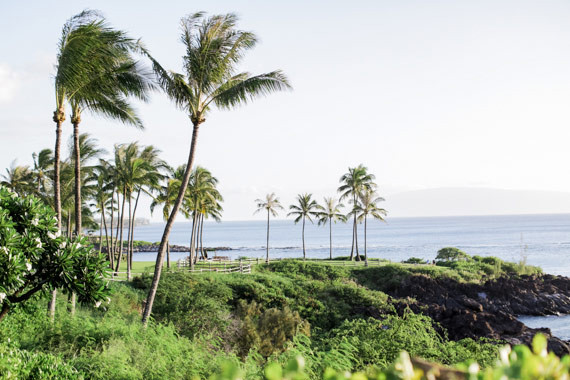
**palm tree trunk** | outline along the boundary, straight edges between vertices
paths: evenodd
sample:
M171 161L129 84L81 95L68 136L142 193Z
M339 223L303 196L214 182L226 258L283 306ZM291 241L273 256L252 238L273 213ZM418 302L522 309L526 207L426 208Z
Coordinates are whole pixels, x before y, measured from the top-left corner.
M114 203L115 189L113 188L111 192L111 217L110 236L111 244L110 248L108 245L109 254L110 258L110 265L111 269L114 269L114 264L115 246L113 238L114 213Z
M127 281L131 281L131 270L130 249L131 236L132 214L132 199L131 194L129 191L128 198L128 214L129 220L128 225L127 246L127 254L126 258L127 266Z
M191 268L193 271L196 260L195 257L195 237L197 229L197 213L195 210L192 217L192 227L190 243L190 255L189 255L191 263Z
M267 215L267 233L266 252L266 262L268 265L269 261L269 242L270 220L270 211L268 208Z
M72 237L72 225L71 214L71 210L68 210L67 217L67 236L70 240Z
M302 236L303 254L303 260L306 260L305 243L304 233L305 229L305 217L303 217L302 232Z
M82 226L82 211L81 188L81 166L80 157L79 134L79 124L80 120L78 118L74 118L73 123L74 150L75 180L75 232L76 236L81 236Z
M123 242L124 212L126 197L126 190L123 190L123 196L118 227L120 229L119 236L119 244L118 255L115 272L118 272L119 270L123 252Z
M167 269L170 270L170 246L168 242L167 243L166 255L167 261Z
M142 319L143 324L146 325L151 313L159 282L162 268L162 263L164 259L165 250L171 230L177 214L182 203L188 184L194 160L195 151L198 135L199 126L201 122L198 118L194 123L193 127L192 138L188 161L176 201L166 224L158 251L153 278L148 296L146 301Z
M119 206L120 202L120 193L118 187L116 191L117 199L117 207L118 205L117 214L116 231L115 235L114 248L114 254L116 255L118 250L119 236L119 231L121 215L121 211Z
M99 250L99 254L101 254L102 250L102 234L103 226L103 222L102 220L103 216L101 213L100 224L100 229Z
M354 260L354 254L355 248L354 250L355 242L356 220L356 213L354 213L353 228L352 235L352 239L351 250L350 259L351 261ZM355 211L354 208L356 205L356 195L353 191L353 212Z
M356 259L357 261L361 261L360 254L359 256L358 243L358 224L356 221L356 216L355 219L355 241Z
M62 109L61 108L54 112L53 120L56 124L56 138L54 152L54 176L53 180L54 192L54 207L56 215L58 231L61 232L62 222L61 200L60 183L60 159L61 137L61 125L66 118ZM53 289L51 300L48 304L48 315L53 323L55 316L57 293L57 289Z
M112 267L113 269L113 255L111 250L110 249L109 236L108 232L109 233L108 229L104 212L105 208L104 204L101 211L102 213L103 223L105 232L107 253L111 269ZM112 232L112 225L111 227L111 234ZM111 235L111 239L112 241L112 237Z
M329 234L330 252L330 260L334 259L333 258L332 253L332 218L329 218Z
M204 220L204 216L202 213L201 217L200 228L200 238L199 236L200 251L202 259L203 259L207 258L205 256L203 244L203 236Z
M131 227L131 231L130 252L130 265L132 269L132 264L134 249L134 237L135 217L138 205L140 195L141 191L141 187L139 187L135 201L135 203L132 215L132 219L133 221Z
M365 266L368 266L367 253L367 219L365 214L364 223L364 244L365 262Z

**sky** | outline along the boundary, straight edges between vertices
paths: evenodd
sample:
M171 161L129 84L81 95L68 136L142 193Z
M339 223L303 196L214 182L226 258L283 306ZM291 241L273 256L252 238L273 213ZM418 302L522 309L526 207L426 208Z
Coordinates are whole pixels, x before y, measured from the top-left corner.
M498 189L516 192L570 192L570 148L570 22L570 1L467 1L463 0L431 1L237 1L75 1L0 1L0 138L0 171L16 159L18 164L31 164L31 154L47 147L53 148L55 127L51 119L54 108L53 77L57 43L65 20L86 8L101 10L111 24L142 40L153 54L166 68L182 72L183 45L179 42L181 17L200 10L213 14L233 12L240 16L239 28L257 33L261 43L245 57L241 69L256 74L281 68L293 83L293 91L270 95L231 111L212 111L200 129L196 161L218 177L224 201L224 220L242 220L264 217L253 215L256 199L274 191L287 207L299 193L311 193L318 199L336 194L339 177L350 167L363 163L374 174L389 213L390 195L417 194L435 189ZM137 105L146 128L143 132L87 113L80 128L99 140L100 145L111 152L115 143L137 142L158 147L167 162L174 167L186 162L192 129L188 116L157 91L149 103ZM462 214L462 208L442 198L436 208L444 215ZM502 213L499 201L480 208L482 214ZM414 208L400 208L390 216L414 216ZM538 214L546 209L538 202L524 210ZM140 216L151 218L147 198L140 210ZM72 133L69 117L63 127L66 138ZM161 220L159 211L151 219Z

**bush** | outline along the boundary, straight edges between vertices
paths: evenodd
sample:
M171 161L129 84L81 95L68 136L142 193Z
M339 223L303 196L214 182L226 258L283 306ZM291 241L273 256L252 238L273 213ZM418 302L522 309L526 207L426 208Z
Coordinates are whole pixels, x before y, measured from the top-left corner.
M437 253L436 260L447 261L469 260L471 258L466 253L455 247L447 247L440 249Z
M108 275L106 257L94 251L88 243L88 239L82 236L72 241L60 236L53 210L33 196L21 197L0 185L0 303L2 307L1 320L13 305L26 301L39 292L58 288L70 293L77 293L79 301L93 303L103 301L108 295L104 280Z
M413 257L411 257L406 260L402 261L402 263L411 264L425 264L426 262L426 260L421 258Z
M283 351L287 342L292 340L295 335L299 334L310 335L310 325L300 317L299 313L291 311L287 306L283 309L272 308L262 311L261 306L254 301L250 303L241 300L238 306L237 315L239 321L239 325L236 338L236 346L239 354L242 358L246 357L251 349L257 349L261 355L267 357L274 353Z

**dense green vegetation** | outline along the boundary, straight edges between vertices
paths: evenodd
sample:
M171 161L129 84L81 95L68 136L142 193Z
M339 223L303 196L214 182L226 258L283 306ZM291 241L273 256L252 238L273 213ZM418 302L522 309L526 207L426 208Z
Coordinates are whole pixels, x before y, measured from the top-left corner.
M65 297L53 323L45 316L44 299L37 298L18 308L0 324L1 366L16 358L24 358L21 371L35 371L44 364L55 371L66 371L90 378L140 379L145 378L205 378L217 372L229 361L249 378L261 378L263 365L274 361L283 365L299 355L304 356L305 366L303 372L310 378L320 378L327 367L339 371L370 371L389 367L404 349L413 356L448 365L474 360L484 367L492 365L497 358L499 346L491 342L466 339L457 342L449 340L428 317L407 311L402 315L396 314L391 299L380 290L391 281L425 273L471 281L485 272L457 271L448 267L393 264L376 267L346 267L289 260L258 266L252 275L190 274L181 272L163 273L156 297L152 322L146 330L140 322L142 302L151 280L150 276L135 279L132 285L113 283L111 301L98 308L83 305L73 317L64 310Z

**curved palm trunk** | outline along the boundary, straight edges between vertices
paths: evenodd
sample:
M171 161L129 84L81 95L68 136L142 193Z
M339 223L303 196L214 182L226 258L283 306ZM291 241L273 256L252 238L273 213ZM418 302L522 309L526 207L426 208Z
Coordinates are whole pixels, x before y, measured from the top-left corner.
M62 223L61 199L60 182L60 159L61 137L61 125L66 118L62 109L58 109L54 114L53 119L56 124L56 138L54 152L54 176L53 180L54 184L54 207L56 215L58 231L61 231ZM55 316L57 293L57 289L52 290L52 296L50 301L48 304L48 314L51 320L54 320Z
M180 189L176 200L165 227L157 256L153 278L143 314L142 321L145 327L152 311L152 308L159 282L162 268L162 263L164 259L165 250L171 230L177 214L182 203L189 181L193 163L200 121L199 120L194 123L193 127L192 138L188 161Z
M121 208L119 221L118 225L118 229L120 230L119 234L119 238L118 255L115 271L116 272L120 271L119 270L123 252L123 241L124 219L124 213L126 198L126 190L123 191L123 196Z
M334 259L333 258L332 253L332 218L329 218L329 234L330 252L330 260Z
M268 208L267 215L267 233L266 252L266 262L268 265L269 261L269 240L270 222L270 212Z
M302 233L302 237L303 253L303 260L306 260L305 243L304 230L305 232L305 217L303 217Z

